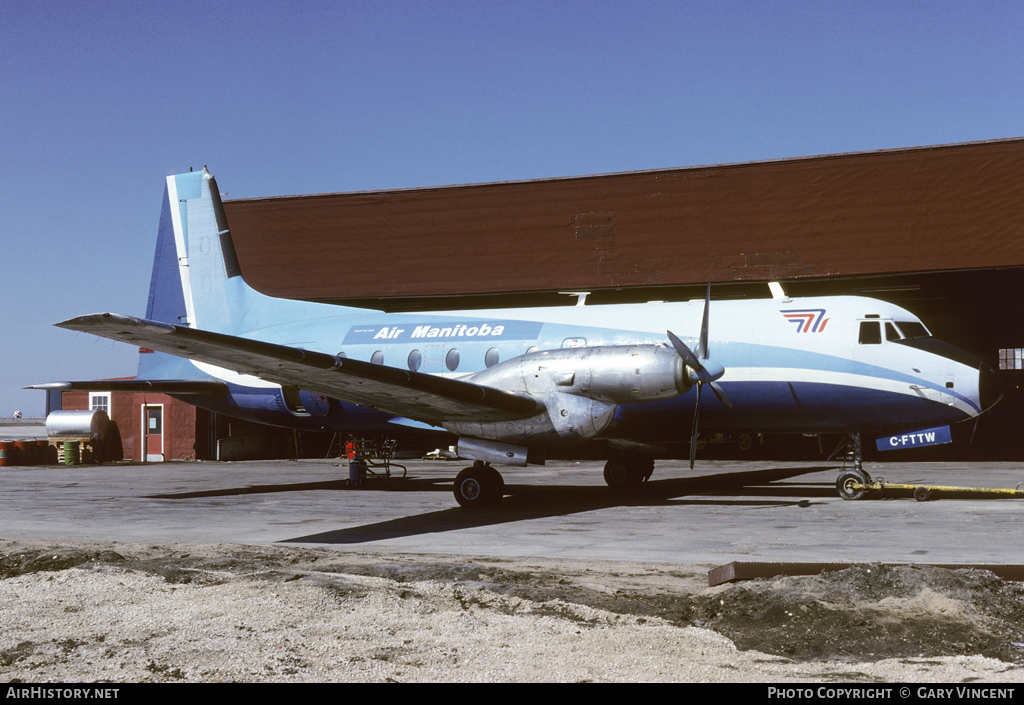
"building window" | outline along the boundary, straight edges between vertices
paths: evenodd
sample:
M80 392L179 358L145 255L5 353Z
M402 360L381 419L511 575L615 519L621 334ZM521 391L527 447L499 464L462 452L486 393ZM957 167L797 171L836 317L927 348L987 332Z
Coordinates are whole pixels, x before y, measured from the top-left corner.
M999 349L999 370L1019 370L1024 369L1024 364L1021 363L1024 359L1024 349Z
M89 402L89 410L103 410L109 417L110 413L110 402L111 396L109 392L97 392L93 393L90 393Z
M148 417L148 435L162 435L162 407L147 407Z

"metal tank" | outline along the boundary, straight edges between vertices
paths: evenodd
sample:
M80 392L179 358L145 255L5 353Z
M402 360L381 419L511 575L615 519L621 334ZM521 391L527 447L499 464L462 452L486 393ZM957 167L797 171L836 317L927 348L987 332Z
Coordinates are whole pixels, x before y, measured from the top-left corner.
M46 419L46 430L49 438L84 438L102 440L106 440L110 422L107 413L102 410L61 410L51 412Z

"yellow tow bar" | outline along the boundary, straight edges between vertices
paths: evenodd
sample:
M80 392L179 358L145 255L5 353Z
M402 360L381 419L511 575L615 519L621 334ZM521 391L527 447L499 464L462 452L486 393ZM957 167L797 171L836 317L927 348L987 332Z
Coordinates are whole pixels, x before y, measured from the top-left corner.
M865 482L864 477L854 471L846 471L841 473L837 481L837 488L842 499L859 499L869 492L883 493L888 490L911 491L916 500L921 502L936 498L938 493L951 494L980 494L1012 498L1024 498L1024 490L1020 489L1023 482L1013 489L967 487L889 483L881 477Z

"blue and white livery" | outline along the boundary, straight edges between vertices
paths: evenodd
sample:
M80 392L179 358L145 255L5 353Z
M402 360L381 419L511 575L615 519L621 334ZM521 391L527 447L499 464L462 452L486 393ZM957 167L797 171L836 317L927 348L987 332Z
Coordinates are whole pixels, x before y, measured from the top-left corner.
M630 486L650 477L655 457L678 457L689 440L692 463L699 422L702 429L816 433L891 433L976 418L998 400L1002 390L995 372L975 358L932 337L918 317L893 304L869 298L846 296L788 299L776 285L774 299L711 302L710 297L691 302L433 312L404 314L272 298L254 291L244 282L214 178L206 170L168 177L146 320L109 313L81 316L57 325L130 343L156 352L141 354L138 377L113 388L160 390L216 412L281 426L332 431L355 431L400 426L438 429L458 436L458 455L478 461L456 479L455 498L465 506L493 504L502 496L503 482L491 464L519 465L598 450L610 459L604 476L612 486ZM95 383L65 382L38 387L84 389ZM719 399L700 406L705 385Z

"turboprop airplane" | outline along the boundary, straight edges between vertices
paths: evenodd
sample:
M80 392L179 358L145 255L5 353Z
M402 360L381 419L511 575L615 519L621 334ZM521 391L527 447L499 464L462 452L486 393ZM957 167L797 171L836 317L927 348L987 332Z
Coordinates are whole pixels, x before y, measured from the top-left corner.
M815 433L882 433L975 419L1002 396L998 375L979 360L931 336L919 318L899 306L871 298L844 296L791 299L775 284L772 299L712 301L710 283L705 298L691 302L399 313L272 298L256 292L244 282L214 177L205 171L168 176L146 320L107 312L82 316L56 325L141 346L139 370L135 381L51 383L34 388L161 391L217 413L292 428L343 432L410 426L456 434L458 456L476 461L457 476L453 495L462 506L491 506L503 496L504 481L493 465L519 466L597 449L608 458L604 478L612 487L631 488L650 478L656 458L679 457L688 437L692 468L700 429ZM707 386L716 399L701 394Z

